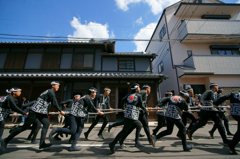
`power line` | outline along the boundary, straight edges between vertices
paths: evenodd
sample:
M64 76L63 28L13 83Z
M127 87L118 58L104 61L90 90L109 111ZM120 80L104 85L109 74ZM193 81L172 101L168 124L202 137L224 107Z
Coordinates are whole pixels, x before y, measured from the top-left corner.
M73 24L76 25L90 26L99 27L104 27L102 26L107 25L108 27L123 28L134 28L132 29L137 28L141 28L143 27L139 27L123 26L112 26L114 25L109 26L108 24L101 25L103 24ZM68 24L69 26L70 22L69 23L59 22L52 22L36 21L22 20L10 19L0 19L0 20L15 21L27 22L32 23L44 23L59 24ZM143 28L146 29L154 29L156 28L145 27L147 28Z

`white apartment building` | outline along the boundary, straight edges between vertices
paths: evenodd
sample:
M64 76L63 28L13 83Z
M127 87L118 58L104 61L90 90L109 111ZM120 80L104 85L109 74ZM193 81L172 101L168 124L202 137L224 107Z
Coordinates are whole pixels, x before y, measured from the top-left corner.
M209 83L218 83L225 91L225 93L232 91L240 91L240 14L240 4L232 4L224 3L218 0L182 0L164 9L162 14L146 49L146 53L155 53L159 56L153 61L153 72L167 75L169 78L160 84L161 95L163 98L165 92L169 90L174 92L176 94L183 89L183 84L188 83L193 87L195 93L201 93L209 88Z

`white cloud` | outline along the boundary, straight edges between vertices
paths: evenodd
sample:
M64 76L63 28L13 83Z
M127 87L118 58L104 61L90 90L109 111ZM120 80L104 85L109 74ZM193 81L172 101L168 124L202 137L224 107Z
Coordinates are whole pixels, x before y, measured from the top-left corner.
M141 16L140 18L138 18L135 22L140 25L143 24L143 21Z
M156 15L163 11L164 8L173 4L179 1L180 0L115 0L116 4L117 4L118 8L122 9L123 11L127 11L129 9L128 5L132 3L138 3L143 2L141 3L146 3L151 7L151 11Z
M240 0L237 2L235 3L240 3Z
M118 7L124 11L127 11L129 9L128 6L130 3L138 3L142 0L115 0L116 3Z
M157 24L158 23L151 23L149 24L145 27L140 29L138 33L134 36L134 39L150 39L153 33L154 29L148 29L151 28L155 28ZM138 52L145 51L146 47L148 43L148 41L134 41L135 45L136 45L136 49L133 51Z
M78 40L74 39L74 37L89 38L114 38L115 36L113 32L113 30L109 35L108 24L104 24L104 25L99 23L93 22L89 22L88 24L86 20L85 23L86 24L81 24L80 20L75 17L72 18L74 19L70 22L71 26L76 30L73 33L73 35L68 35L68 41L80 41L82 40Z

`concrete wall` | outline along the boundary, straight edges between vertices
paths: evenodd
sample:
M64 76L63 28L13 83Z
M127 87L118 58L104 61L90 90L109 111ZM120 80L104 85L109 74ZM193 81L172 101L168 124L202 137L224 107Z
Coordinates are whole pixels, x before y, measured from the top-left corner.
M118 62L116 57L105 57L103 58L102 71L118 71Z
M147 71L150 71L150 62L149 58L135 58L135 70L138 71L145 71L143 72Z

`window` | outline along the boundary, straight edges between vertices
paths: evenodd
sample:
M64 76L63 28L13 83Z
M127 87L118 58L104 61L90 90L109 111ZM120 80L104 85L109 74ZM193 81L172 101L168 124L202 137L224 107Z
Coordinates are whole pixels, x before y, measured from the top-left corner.
M1 70L4 66L5 61L7 54L8 53L0 53L0 68Z
M41 69L59 69L61 54L62 53L56 52L49 52L47 53L48 52L44 53L43 54L41 66Z
M192 56L192 50L187 50L187 53L189 57Z
M163 62L162 60L159 64L158 71L160 73L164 71L164 67Z
M91 69L93 66L93 54L88 54L78 53L74 53L73 56L72 65L72 69Z
M119 69L134 69L134 61L132 60L119 60Z
M232 55L232 51L230 50L218 50L219 55Z
M60 69L71 69L72 59L72 55L70 52L69 54L65 53L67 54L62 54L61 60Z
M160 41L162 38L163 38L166 33L166 29L164 24L159 34Z
M14 69L19 70L20 68L20 70L24 68L25 61L26 57L26 53L24 52L12 52L8 53L6 58L5 63L4 69Z
M84 67L87 68L92 68L93 66L93 54L85 54L84 57Z
M40 69L42 57L42 53L29 53L27 56L25 67L25 69Z

